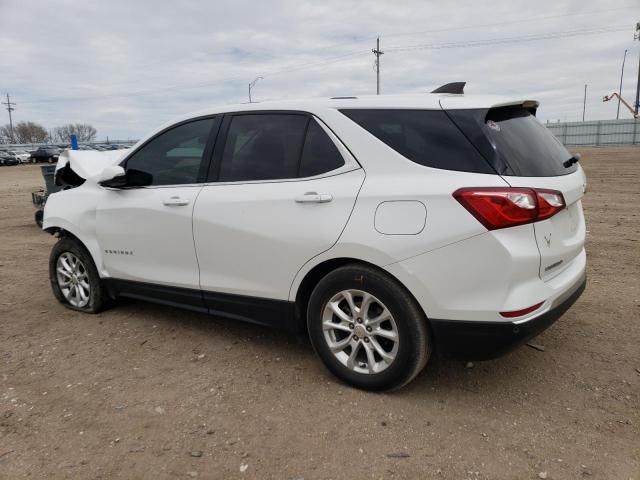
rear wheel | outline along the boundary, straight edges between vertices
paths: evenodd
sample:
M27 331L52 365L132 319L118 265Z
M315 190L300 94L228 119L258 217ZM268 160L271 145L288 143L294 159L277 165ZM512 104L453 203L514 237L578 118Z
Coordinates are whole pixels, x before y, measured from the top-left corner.
M68 308L89 313L97 313L105 306L107 295L104 289L90 254L82 244L73 238L63 237L53 246L49 262L49 273L52 290L58 301Z
M309 302L307 320L310 337L314 348L328 369L340 379L357 387L370 390L382 390L398 388L411 381L424 367L430 355L431 343L425 315L410 294L394 279L382 272L367 266L354 265L342 267L330 273L319 282L312 294Z
M48 161L49 164L53 163L53 157L48 157L47 161Z

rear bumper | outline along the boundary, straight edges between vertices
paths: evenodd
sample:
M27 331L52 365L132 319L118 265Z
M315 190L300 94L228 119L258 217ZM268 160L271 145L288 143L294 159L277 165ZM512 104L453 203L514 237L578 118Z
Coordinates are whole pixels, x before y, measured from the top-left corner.
M486 360L498 357L510 351L534 337L546 329L562 316L581 295L586 287L586 273L573 286L555 300L551 308L546 312L538 316L525 321L499 322L471 321L430 319L436 346L444 355L465 360Z

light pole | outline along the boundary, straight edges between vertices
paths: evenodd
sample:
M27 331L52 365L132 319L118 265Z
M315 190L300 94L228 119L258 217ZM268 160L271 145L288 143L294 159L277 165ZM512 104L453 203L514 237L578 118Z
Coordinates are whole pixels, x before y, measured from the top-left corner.
M627 49L625 49L624 54L622 65L620 81L620 85L618 95L618 102L616 119L618 120L619 119L619 115L621 99L622 94L623 80L624 70L627 52Z
M638 77L636 91L635 111L635 115L638 115L640 106L640 54L639 56L638 73ZM634 40L640 41L640 21L636 25L636 32L634 35Z
M263 79L263 77L262 76L258 76L250 83L249 83L248 87L249 103L252 103L251 91L253 86L259 81L257 80Z
M583 109L582 120L584 123L585 119L586 104L587 88L587 84L585 84L584 88L584 92Z

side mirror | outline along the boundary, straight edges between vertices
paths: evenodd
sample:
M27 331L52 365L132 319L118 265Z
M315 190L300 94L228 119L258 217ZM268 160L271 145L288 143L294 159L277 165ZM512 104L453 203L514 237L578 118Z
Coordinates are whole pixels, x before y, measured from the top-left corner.
M114 188L121 188L127 185L127 181L126 174L124 168L118 165L106 167L97 177L97 183L105 187Z

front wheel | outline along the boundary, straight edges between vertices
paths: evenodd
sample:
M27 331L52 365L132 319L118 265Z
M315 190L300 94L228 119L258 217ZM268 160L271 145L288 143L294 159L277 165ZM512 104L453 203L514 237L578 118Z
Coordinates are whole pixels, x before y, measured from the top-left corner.
M394 279L383 272L367 266L349 265L331 272L318 283L309 300L307 319L309 335L314 348L327 368L340 379L356 387L371 390L386 390L399 388L408 383L424 368L431 353L431 340L425 315L413 297Z
M91 256L84 246L76 239L63 236L54 246L51 253L49 263L49 276L53 292L58 301L68 308L88 313L98 313L105 305L107 296Z

